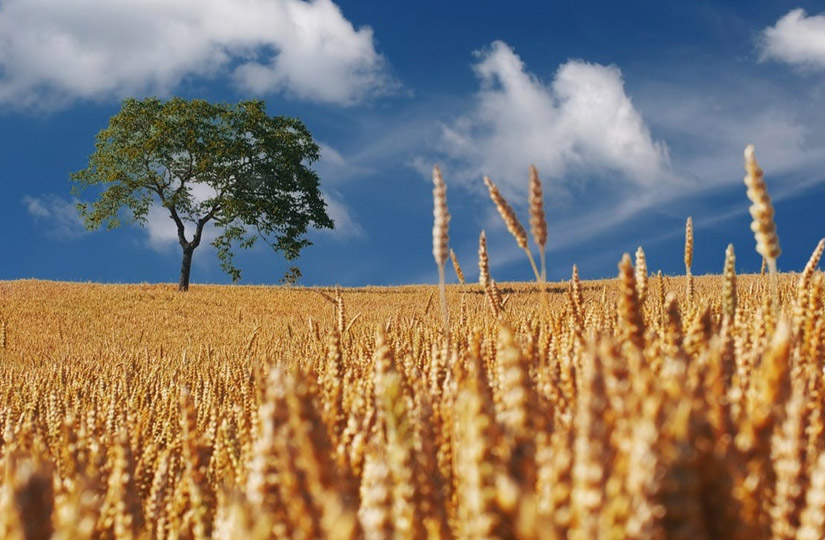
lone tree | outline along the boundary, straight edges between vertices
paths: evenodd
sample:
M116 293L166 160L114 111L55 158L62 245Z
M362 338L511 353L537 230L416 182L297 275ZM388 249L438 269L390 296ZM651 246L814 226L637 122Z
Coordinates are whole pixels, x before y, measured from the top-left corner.
M212 222L221 233L210 243L216 247L222 268L236 282L242 275L233 263L233 245L249 249L260 238L288 260L297 258L302 248L312 243L304 237L308 227L334 228L320 192L318 175L308 167L319 158L319 148L302 122L294 118L268 116L263 101L243 101L234 105L176 98L163 103L154 97L142 100L126 99L121 110L96 137L96 151L90 156L88 168L72 174L76 194L92 186L104 187L98 200L89 205L82 203L77 206L88 229L118 227L123 219L144 226L152 205L159 204L167 212L175 227L182 254L179 291L188 291L193 251L200 245L206 224Z

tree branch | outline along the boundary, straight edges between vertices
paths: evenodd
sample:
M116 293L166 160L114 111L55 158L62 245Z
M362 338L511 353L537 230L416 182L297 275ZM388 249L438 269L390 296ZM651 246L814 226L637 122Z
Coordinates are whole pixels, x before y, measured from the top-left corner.
M197 247L200 243L203 229L206 223L210 221L214 217L219 205L215 205L208 213L197 221L196 228L192 243L193 247Z
M174 205L167 206L168 210L169 208L171 218L173 219L177 227L177 233L180 246L185 249L189 247L189 243L185 237L185 227L183 222L179 216Z

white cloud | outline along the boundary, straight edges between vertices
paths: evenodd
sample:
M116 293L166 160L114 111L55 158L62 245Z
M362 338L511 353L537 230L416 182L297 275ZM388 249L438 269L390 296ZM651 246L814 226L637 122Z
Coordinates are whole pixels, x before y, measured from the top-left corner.
M762 59L769 59L781 61L801 68L817 70L825 70L825 14L808 16L803 9L798 8L791 11L778 20L776 24L767 28L762 31L760 44Z
M551 85L546 85L526 70L521 60L507 44L497 40L488 50L478 53L479 61L474 68L482 83L473 110L442 129L443 147L450 159L458 162L461 178L478 180L481 175L489 175L505 189L523 191L526 181L528 164L535 163L544 178L553 178L557 190L565 191L563 176L571 172L613 177L618 175L634 186L647 187L670 177L667 149L663 142L654 141L643 119L625 92L621 72L615 67L572 60L560 66Z
M99 99L147 92L167 95L187 77L229 74L242 89L262 93L282 92L310 101L349 104L394 87L383 58L375 49L371 27L354 28L331 0L71 0L8 0L0 3L0 102L31 105L44 101L60 103L76 98Z
M179 245L176 226L169 214L168 210L156 204L150 207L146 221L143 227L148 235L148 244L150 248L161 252L169 250L173 247ZM191 233L192 225L190 224L190 230L187 239L191 240Z
M67 200L51 193L37 197L27 195L22 198L22 202L30 215L36 222L47 227L49 234L61 239L67 239L79 237L87 232L82 220L76 208L77 199Z
M332 195L328 192L324 192L323 197L327 205L326 209L327 213L334 223L334 229L319 229L318 232L327 235L342 239L348 239L363 238L366 234L363 228L351 215L348 207L340 197Z

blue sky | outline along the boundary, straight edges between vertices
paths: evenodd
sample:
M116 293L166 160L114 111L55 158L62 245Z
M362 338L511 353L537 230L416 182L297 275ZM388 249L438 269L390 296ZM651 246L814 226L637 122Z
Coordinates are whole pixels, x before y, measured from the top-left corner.
M85 232L74 209L69 173L85 167L96 136L126 97L175 96L231 102L252 98L265 98L270 113L301 117L323 149L316 167L336 230L311 233L313 243L300 257L304 285L433 283L437 275L432 256L432 165L441 165L448 188L450 241L469 279L477 278L476 254L479 231L486 229L493 277L499 281L532 279L531 267L500 221L481 181L484 174L497 182L526 225L527 166L535 163L543 180L548 221L548 279L567 279L575 262L584 278L614 277L620 256L643 245L650 270L681 274L685 218L693 215L695 226L694 274L721 272L726 244L735 244L738 271L758 271L760 263L749 228L741 153L752 142L774 201L781 247L780 269L799 272L825 229L825 17L820 2L737 2L434 2L241 0L0 0L0 260L0 279L34 278L107 282L176 282L181 261L172 221L157 208L146 227L126 226L114 231ZM244 284L275 283L289 265L264 246L238 254ZM194 253L192 282L226 283L212 248L205 244Z

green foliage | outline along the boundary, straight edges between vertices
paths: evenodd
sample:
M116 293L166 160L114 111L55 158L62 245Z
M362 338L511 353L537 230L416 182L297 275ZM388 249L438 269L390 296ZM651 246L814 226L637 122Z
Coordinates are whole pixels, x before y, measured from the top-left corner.
M78 207L88 229L118 227L124 220L145 225L150 207L157 203L167 210L177 229L179 243L184 251L198 247L205 224L212 221L222 232L212 243L217 249L222 268L236 282L242 274L233 264L233 247L249 248L260 238L288 260L297 258L301 249L312 243L304 237L309 227L333 228L320 192L318 175L309 167L319 158L319 148L301 121L287 117L269 117L262 101L243 101L234 105L176 98L163 102L154 97L142 100L128 99L123 102L122 109L96 137L96 151L90 156L88 168L72 174L75 195L92 186L103 188L98 199L90 204L81 203Z
M300 269L296 266L290 266L286 273L284 275L278 282L287 286L291 286L297 284L302 276Z

